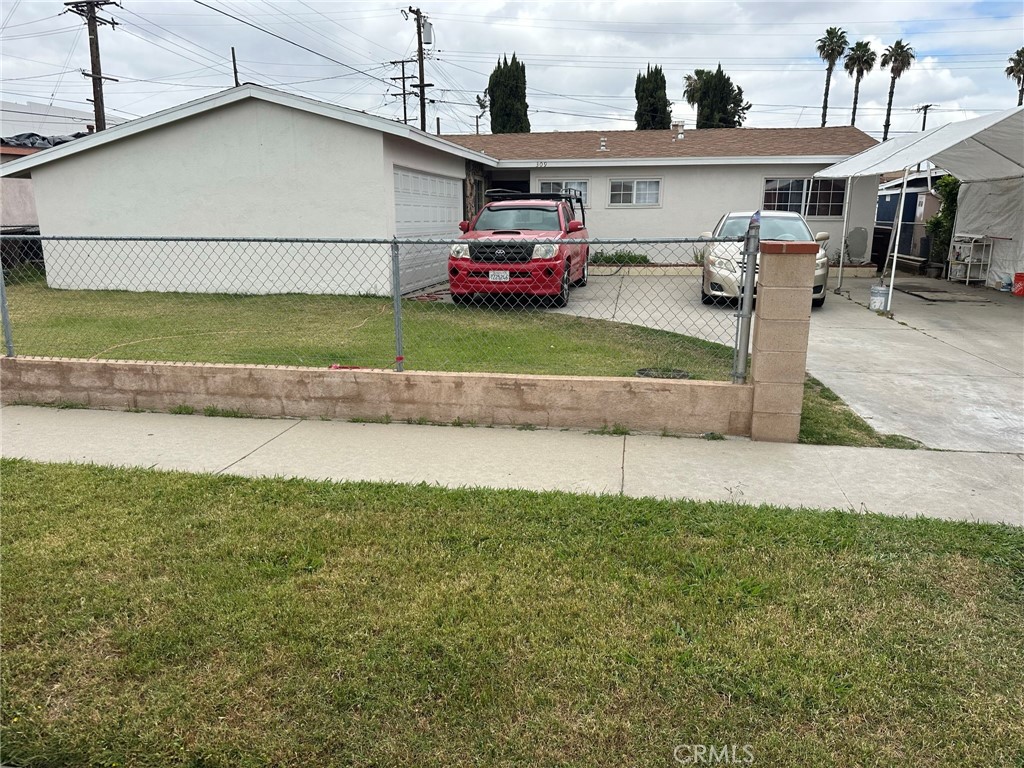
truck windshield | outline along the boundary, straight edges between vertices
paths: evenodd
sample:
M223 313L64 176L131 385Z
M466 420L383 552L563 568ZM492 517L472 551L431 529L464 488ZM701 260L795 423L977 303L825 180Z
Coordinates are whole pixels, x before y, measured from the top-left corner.
M523 230L556 231L561 230L557 207L546 208L538 207L495 207L483 209L476 223L475 229L488 231L501 230Z

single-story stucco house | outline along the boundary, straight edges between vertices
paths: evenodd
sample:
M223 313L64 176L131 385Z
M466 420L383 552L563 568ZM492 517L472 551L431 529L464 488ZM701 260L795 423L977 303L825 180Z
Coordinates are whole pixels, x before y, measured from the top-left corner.
M724 211L773 207L804 212L812 229L840 237L846 193L843 181L811 181L811 174L877 143L857 128L751 129L586 132L438 137L395 121L254 85L243 85L5 164L0 177L31 178L42 235L177 237L261 237L369 239L458 237L458 222L475 211L487 186L542 191L568 183L585 191L590 236L603 239L692 237L712 228ZM71 271L47 258L47 278L54 287L257 292L307 290L388 292L389 251L384 247L349 254L363 268L338 271L330 280L301 274L300 265L274 265L279 284L253 283L228 252L221 280L210 260L183 268L179 252L174 274L159 266L155 250L138 258L135 268L147 273L120 280L110 268L90 269L87 255L77 254ZM870 230L877 180L865 179L852 190L864 219L849 222ZM420 264L415 282L424 284L445 273L442 263L437 274ZM424 264L438 254L423 253Z

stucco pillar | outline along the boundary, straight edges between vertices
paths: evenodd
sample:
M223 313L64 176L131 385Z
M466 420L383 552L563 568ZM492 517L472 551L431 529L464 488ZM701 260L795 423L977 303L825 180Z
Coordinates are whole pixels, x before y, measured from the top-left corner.
M762 240L752 345L751 382L754 386L751 436L753 440L796 443L798 439L803 398L815 257L818 251L818 243L800 243Z

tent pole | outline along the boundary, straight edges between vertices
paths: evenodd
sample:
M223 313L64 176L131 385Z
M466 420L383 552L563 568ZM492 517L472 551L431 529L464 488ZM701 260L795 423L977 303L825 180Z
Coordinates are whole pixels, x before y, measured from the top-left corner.
M844 254L848 233L848 225L850 200L854 178L852 177L847 177L844 198L844 218L842 236L840 246L839 269L838 282L834 294L840 295L843 281L843 272Z
M910 166L906 166L904 173L898 209L898 221L895 233L896 241L893 253L893 260L892 271L890 275L890 280L888 297L886 307L890 313L892 310L892 302L899 245L902 228L903 208L907 185Z

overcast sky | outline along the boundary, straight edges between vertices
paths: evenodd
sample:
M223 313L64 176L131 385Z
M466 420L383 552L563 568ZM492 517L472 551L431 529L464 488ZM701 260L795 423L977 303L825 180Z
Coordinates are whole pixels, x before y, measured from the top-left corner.
M429 84L428 130L434 131L439 116L443 133L473 133L478 110L473 96L482 93L498 56L516 54L526 65L531 125L534 131L633 129L635 75L650 63L664 68L674 118L694 126L695 112L682 99L684 74L721 64L752 104L746 127L818 127L826 66L816 55L816 42L828 26L842 26L851 42L866 39L879 54L899 37L915 49L917 60L896 84L892 135L921 129L920 105L935 104L928 114L928 127L1016 106L1016 87L1004 74L1008 57L1024 43L1024 13L1021 2L980 2L897 0L866 2L774 2L706 0L702 2L423 1L419 7L432 23L435 43L427 48L426 79ZM234 19L191 0L122 0L103 9L100 16L117 20L118 27L100 27L103 73L119 80L105 85L108 115L123 119L142 116L216 92L232 85L230 47L236 47L241 79L392 118L402 119L400 67L389 62L416 57L416 27L395 3L324 0L202 0ZM91 87L80 71L89 69L88 37L82 20L51 0L4 0L0 16L3 26L1 68L3 99L90 111ZM880 138L889 83L889 74L877 67L862 82L857 126ZM849 125L853 83L839 65L832 81L828 125ZM418 123L418 101L409 98L409 121ZM315 54L272 36L269 32L313 50ZM481 133L490 130L487 116L480 119Z

